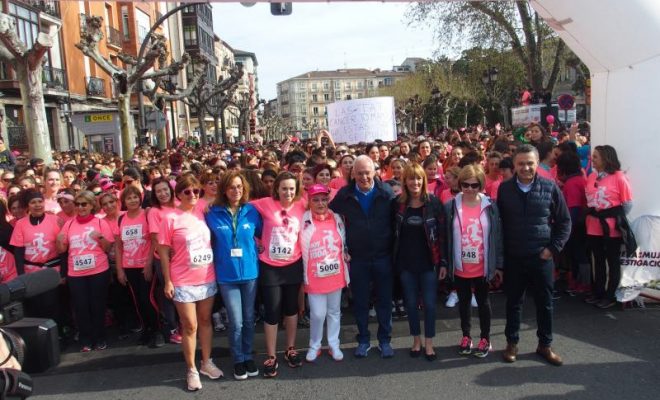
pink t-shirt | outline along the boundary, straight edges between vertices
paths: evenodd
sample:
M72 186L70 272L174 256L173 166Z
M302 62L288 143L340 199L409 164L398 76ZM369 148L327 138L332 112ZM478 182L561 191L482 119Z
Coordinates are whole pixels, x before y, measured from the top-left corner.
M42 269L42 267L31 265L29 262L44 263L57 257L58 253L56 249L56 238L60 231L59 220L57 216L50 214L44 214L44 220L39 224L35 226L31 224L29 217L23 218L17 221L10 242L11 245L25 248L25 273L31 273Z
M441 192L440 197L442 204L446 204L453 199L454 199L455 196L456 195L451 192L451 189L446 189Z
M572 177L565 181L562 187L562 192L566 201L568 208L580 207L585 208L587 203L586 200L585 190L586 184L586 179L583 175L578 175Z
M121 241L122 245L122 268L144 268L148 264L151 247L151 237L149 231L149 225L146 217L147 212L141 209L135 218L130 218L128 213L123 215L120 225L118 228L119 232L117 236Z
M305 285L305 292L315 294L324 294L333 292L346 286L345 266L342 248L341 237L338 231L334 218L328 218L323 221L314 219L314 232L309 243L306 271L308 284Z
M100 233L109 242L114 243L114 236L110 227L107 221L94 217L91 221L81 224L75 219L63 226L62 231L65 237L65 243L68 243L68 276L73 277L77 277L88 276L98 274L108 270L109 266L108 257L102 248L98 240L94 239L90 236L92 232Z
M623 172L618 171L613 174L609 174L599 180L597 179L598 173L594 172L587 177L586 190L587 207L594 208L598 211L622 205L623 203L632 201L632 194L629 182ZM603 231L598 218L591 216L587 216L586 221L587 234L594 236L603 236ZM621 233L615 229L615 218L608 218L606 219L610 229L610 237L621 237Z
M0 247L0 283L6 283L17 277L17 273L15 264L15 260L13 254L6 250L2 247Z
M485 188L484 193L492 199L496 199L497 195L497 193L496 192L502 180L502 176L498 175L497 179L492 179L488 176L486 176L485 181ZM492 193L494 189L495 193Z
M536 171L539 176L550 180L554 181L554 178L550 170L546 170L540 166L539 166Z
M343 187L348 185L348 181L343 177L336 177L338 178L334 178L329 182L328 186L332 189L340 190Z
M63 222L67 222L75 218L75 212L74 214L70 216L65 213L64 211L61 211L56 214Z
M163 215L166 215L167 213L174 212L175 208L165 207L162 208L152 207L149 211L147 218L149 226L149 234L156 234L159 236ZM156 259L160 259L157 249L155 249L154 256Z
M57 214L62 211L62 210L57 200L49 199L45 199L44 202L45 207L45 211L48 213Z
M462 278L474 278L484 276L484 234L480 219L481 207L480 202L474 206L468 206L464 201L461 208L462 213L461 220L455 219L455 225L460 223L459 227L453 226L461 230L461 257L462 271L457 269L454 274Z
M159 244L166 246L171 248L171 256L169 269L171 282L177 287L199 285L215 282L215 274L211 241L211 235L202 213L194 209L190 212L186 212L179 209L172 209L172 211L163 215L159 237Z
M264 250L259 256L260 260L272 266L279 267L287 266L295 262L300 259L302 255L298 237L305 208L304 202L300 200L294 202L292 206L287 210L283 209L280 202L270 197L252 201L252 203L261 215L263 220L263 231L261 240Z

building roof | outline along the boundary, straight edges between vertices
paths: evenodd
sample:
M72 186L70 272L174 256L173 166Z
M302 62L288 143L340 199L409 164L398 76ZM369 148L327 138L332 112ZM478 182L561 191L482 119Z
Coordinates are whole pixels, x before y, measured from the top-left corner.
M234 52L234 57L251 57L255 66L259 66L258 65L257 59L255 53L245 51L237 49L234 49L233 54Z
M371 70L363 68L357 68L353 69L340 69L333 71L311 71L289 79L312 79L335 78L365 77L380 76L402 76L406 73L391 71L382 71L379 69Z

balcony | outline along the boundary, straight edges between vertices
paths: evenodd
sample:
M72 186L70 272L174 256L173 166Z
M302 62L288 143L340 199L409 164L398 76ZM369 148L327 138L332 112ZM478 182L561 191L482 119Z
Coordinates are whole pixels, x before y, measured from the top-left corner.
M46 88L58 90L63 91L68 91L68 86L67 79L65 71L61 69L44 66L43 69L43 83Z
M60 19L61 17L58 1L50 0L24 0L23 2L40 11L57 18Z
M107 44L112 45L118 48L121 48L123 43L124 37L124 35L118 30L112 27L108 26L107 29Z
M94 77L86 77L86 90L87 96L100 97L106 97L105 84L105 80L100 78Z

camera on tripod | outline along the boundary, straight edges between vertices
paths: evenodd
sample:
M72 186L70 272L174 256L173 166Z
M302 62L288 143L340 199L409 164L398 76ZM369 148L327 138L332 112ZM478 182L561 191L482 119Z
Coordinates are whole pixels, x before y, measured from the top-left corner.
M45 269L28 275L21 275L5 284L0 284L0 400L10 397L26 398L32 394L33 386L32 378L22 369L28 372L41 372L59 363L59 346L57 340L57 330L54 321L46 319L24 318L24 314L22 300L41 294L58 286L60 279L58 271L51 269Z

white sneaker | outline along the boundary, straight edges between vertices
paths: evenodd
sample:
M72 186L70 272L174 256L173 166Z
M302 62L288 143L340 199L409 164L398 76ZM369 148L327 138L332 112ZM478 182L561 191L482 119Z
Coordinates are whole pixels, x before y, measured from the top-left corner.
M471 306L475 308L478 307L478 302L477 304L476 298L474 294L472 294L471 302Z
M375 318L376 316L377 315L374 307L371 307L368 314L370 318Z
M208 377L213 380L223 377L223 372L214 364L212 359L210 359L205 363L203 363L201 368L199 372L200 373Z
M222 319L220 313L217 312L212 314L212 318L215 332L221 332L226 330L226 326L223 324Z
M455 307L458 302L458 297L456 291L451 291L446 301L445 305L447 308L451 308Z
M190 391L196 391L202 389L202 385L200 379L198 371L195 369L189 369L187 373L186 382L187 380L187 389Z
M311 363L312 362L316 361L316 360L321 353L321 351L320 349L310 348L307 352L306 357L306 361Z
M329 353L334 360L337 361L342 361L344 357L343 353L340 349L338 345L337 347L330 347L329 352Z

